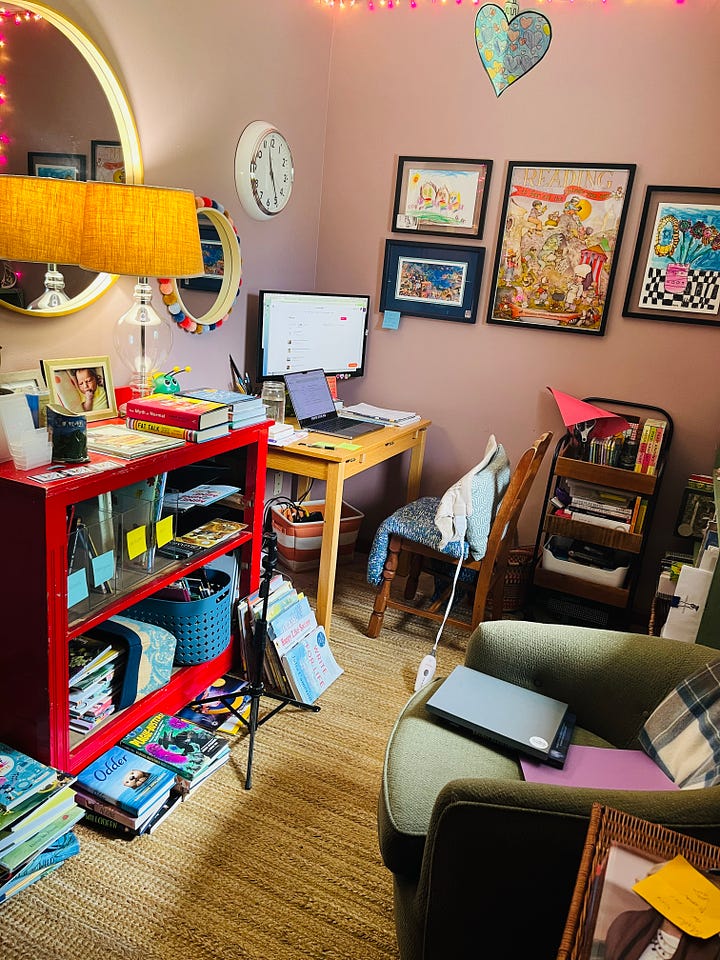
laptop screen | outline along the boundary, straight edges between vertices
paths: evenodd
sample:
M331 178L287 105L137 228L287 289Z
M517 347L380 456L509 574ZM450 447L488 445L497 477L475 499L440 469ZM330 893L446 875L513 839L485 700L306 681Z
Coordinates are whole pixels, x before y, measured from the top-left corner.
M335 415L335 407L323 369L314 369L303 372L294 372L285 375L285 381L296 417L301 424L310 421L316 421Z

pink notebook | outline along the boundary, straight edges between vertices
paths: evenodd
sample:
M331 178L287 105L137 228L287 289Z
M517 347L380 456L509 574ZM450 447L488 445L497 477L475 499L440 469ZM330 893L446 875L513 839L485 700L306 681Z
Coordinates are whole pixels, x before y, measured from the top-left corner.
M525 781L553 784L563 786L588 787L602 789L649 790L677 790L677 786L643 750L625 750L584 746L572 744L569 748L563 769L557 769L540 762L525 758L519 758Z

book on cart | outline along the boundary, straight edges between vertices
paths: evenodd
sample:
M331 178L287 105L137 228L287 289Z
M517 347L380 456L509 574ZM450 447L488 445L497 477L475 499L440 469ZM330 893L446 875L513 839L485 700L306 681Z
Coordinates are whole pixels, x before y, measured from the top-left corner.
M229 423L223 423L201 429L192 429L165 423L156 422L134 418L127 418L126 423L127 427L134 431L178 439L188 442L199 443L205 442L229 434L230 428Z
M141 432L130 428L123 424L106 424L90 427L87 432L87 449L93 452L106 454L123 459L132 460L174 448L183 445L184 439Z
M229 420L229 412L227 404L175 394L154 394L144 398L131 399L126 406L126 416L130 419L168 424L194 430L199 430L218 424L226 424Z

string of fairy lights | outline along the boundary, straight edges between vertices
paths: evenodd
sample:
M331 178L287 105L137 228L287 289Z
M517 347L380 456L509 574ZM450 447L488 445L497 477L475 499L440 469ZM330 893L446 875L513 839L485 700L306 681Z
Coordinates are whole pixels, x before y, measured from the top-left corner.
M41 15L25 10L9 10L0 6L0 29L4 24L13 23L19 25L43 19ZM6 148L12 141L6 129L6 109L0 109L0 167L7 165L8 159L6 152ZM5 73L0 73L0 108L5 108L8 104L7 79ZM0 66L7 61L7 38L0 30Z

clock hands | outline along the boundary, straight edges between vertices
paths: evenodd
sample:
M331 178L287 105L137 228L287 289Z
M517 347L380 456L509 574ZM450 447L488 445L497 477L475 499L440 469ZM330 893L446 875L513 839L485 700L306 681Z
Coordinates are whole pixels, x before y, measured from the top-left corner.
M273 188L275 199L275 203L277 206L277 191L274 174L272 160L272 155L271 151L268 151L270 177Z

